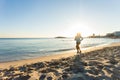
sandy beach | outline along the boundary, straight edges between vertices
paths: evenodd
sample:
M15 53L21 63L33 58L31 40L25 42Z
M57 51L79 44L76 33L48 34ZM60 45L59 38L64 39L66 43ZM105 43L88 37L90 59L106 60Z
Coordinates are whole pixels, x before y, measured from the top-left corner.
M110 45L99 46L93 47L82 50L82 54L80 55L76 55L75 49L74 51L68 51L53 55L40 57L32 59L22 60L17 61L7 62L0 63L0 80L120 80L120 43L119 43L108 44Z

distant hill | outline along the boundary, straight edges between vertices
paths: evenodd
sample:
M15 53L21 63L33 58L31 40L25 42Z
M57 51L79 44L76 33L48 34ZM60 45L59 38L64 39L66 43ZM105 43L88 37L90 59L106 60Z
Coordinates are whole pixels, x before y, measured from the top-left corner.
M68 37L58 36L56 37L54 38L66 38Z

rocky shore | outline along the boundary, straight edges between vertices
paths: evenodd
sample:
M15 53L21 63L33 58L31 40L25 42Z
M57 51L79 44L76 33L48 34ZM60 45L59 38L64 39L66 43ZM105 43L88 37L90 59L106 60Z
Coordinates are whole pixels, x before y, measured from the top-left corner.
M102 49L98 50L96 50L89 52L83 53L80 55L76 55L72 57L63 58L59 59L55 59L50 61L39 62L31 64L26 64L22 66L16 67L12 66L8 69L1 69L0 72L0 80L120 80L120 46L116 46L112 47L106 47Z

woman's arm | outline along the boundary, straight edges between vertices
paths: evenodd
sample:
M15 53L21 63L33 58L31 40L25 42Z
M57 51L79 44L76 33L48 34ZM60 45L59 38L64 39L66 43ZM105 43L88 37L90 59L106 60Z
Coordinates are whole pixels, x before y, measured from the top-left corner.
M83 37L81 37L81 42L83 39Z

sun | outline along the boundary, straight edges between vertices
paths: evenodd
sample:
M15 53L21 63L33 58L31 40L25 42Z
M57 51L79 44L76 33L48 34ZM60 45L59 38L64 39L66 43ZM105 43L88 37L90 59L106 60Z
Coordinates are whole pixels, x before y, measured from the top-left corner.
M89 27L85 25L79 24L81 25L78 25L70 26L66 31L65 35L70 36L75 36L77 32L78 34L78 32L81 33L82 36L85 37L89 36L94 33L94 32L91 27Z

